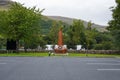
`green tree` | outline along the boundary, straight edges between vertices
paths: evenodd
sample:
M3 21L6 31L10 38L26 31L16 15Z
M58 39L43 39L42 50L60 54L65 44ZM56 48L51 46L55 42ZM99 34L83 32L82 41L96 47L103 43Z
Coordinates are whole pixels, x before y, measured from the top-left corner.
M94 28L92 28L93 23L90 21L89 21L87 25L87 27L85 31L86 39L86 48L89 49L93 49L94 45L95 43L96 45L96 42L95 37L98 31Z
M55 21L53 21L52 25L49 32L49 37L51 41L51 44L56 44L58 39L58 35L59 27L58 23Z
M86 38L86 48L89 49L93 49L94 45L95 43L96 45L96 41L95 38L97 34L97 31L96 30L91 28L92 29L88 28L90 29L87 28L85 32Z
M113 40L113 39L112 35L108 32L97 32L96 37L95 35L96 44L94 45L94 49L99 50L107 50L114 49Z
M90 30L92 29L92 26L93 24L90 20L87 25L87 29Z
M4 49L5 47L6 41L0 34L0 49Z
M116 2L117 6L113 8L112 9L113 15L112 13L113 20L109 21L109 24L108 31L109 29L114 37L116 46L117 46L119 50L120 48L120 0L116 0Z
M17 49L18 51L19 41L20 40L24 40L26 42L30 40L30 38L31 40L33 35L37 35L39 34L40 26L39 27L40 23L41 15L42 10L41 12L39 9L37 11L35 7L31 8L27 8L22 5L22 4L15 2L14 2L7 11L1 11L0 14L0 32L3 37L4 35L4 38L11 40L15 40L17 44Z
M67 37L68 41L67 43L68 47L75 48L75 45L80 44L84 46L86 42L85 32L84 34L85 30L85 28L83 24L83 21L79 20L75 20L74 22L73 20L73 25L71 25L68 31L68 39Z

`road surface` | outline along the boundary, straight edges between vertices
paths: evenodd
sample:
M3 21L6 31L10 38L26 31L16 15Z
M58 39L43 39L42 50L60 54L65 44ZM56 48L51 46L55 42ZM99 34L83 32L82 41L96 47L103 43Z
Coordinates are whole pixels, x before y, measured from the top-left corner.
M67 57L0 57L0 80L120 80L120 59L116 58L83 58L71 57L73 58Z

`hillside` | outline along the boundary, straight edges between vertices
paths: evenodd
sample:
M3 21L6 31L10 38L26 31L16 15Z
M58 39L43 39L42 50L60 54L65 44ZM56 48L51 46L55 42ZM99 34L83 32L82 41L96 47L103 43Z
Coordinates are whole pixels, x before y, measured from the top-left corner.
M67 27L64 28L65 32L66 31L69 25L65 22L61 22L51 19L47 16L44 16L44 14L41 18L40 25L42 29L42 33L44 34L48 34L49 31L54 22L58 25L62 24ZM59 25L58 27L60 27Z
M7 10L12 2L11 0L0 0L0 10Z
M70 25L72 25L73 21L73 20L77 20L77 19L65 17L57 16L47 16L48 18L53 20L60 21L64 22ZM101 32L106 31L106 28L105 30L106 26L104 26L98 25L93 23L92 28L96 28L97 30ZM81 20L84 22L84 26L87 27L88 22L86 21Z
M48 33L50 28L52 25L53 21L59 21L57 22L62 21L62 24L67 25L65 26L72 25L74 19L75 21L76 19L66 17L56 16L44 16L44 14L41 21L41 25L43 33ZM0 0L0 10L7 10L12 2L11 0ZM106 31L106 28L105 30L106 26L96 25L98 24L94 24L93 23L92 28L96 28L97 30L101 32ZM86 21L84 21L85 28L86 27L87 27L88 22Z

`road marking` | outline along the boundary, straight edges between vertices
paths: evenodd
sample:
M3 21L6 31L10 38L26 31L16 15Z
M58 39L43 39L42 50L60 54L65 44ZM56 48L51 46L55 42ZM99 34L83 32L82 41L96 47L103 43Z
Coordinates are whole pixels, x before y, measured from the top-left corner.
M120 69L96 69L99 71L120 71Z
M1 64L8 64L6 63L0 63Z
M86 63L89 65L120 65L120 64L116 63Z
M114 60L79 60L81 61L92 62L102 62L100 61L104 62L102 61L109 62L120 62L120 61Z
M1 61L16 61L14 60L0 60Z

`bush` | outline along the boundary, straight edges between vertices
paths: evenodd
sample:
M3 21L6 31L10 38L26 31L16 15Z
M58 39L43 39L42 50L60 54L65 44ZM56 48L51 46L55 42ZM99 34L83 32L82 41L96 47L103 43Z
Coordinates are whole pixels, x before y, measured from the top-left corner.
M113 44L110 42L103 42L100 44L96 44L94 47L95 50L109 50L113 49Z

